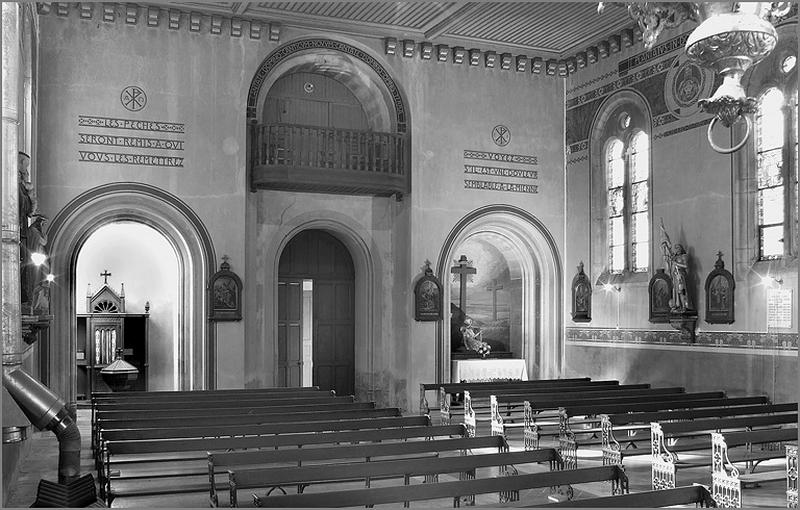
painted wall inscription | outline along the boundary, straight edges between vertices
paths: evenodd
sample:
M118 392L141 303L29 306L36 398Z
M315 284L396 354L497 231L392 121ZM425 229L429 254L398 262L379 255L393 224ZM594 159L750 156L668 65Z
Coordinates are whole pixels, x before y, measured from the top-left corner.
M134 153L98 150L107 147L114 147L162 151L184 151L185 140L179 139L163 138L155 136L131 136L110 132L78 132L78 157L80 162L183 168L185 158L178 154L170 153ZM78 128L119 129L123 130L182 135L185 131L185 124L150 120L140 120L84 115L78 115Z
M508 179L522 179L531 180L538 179L538 170L465 164L464 173L470 176L481 176ZM538 194L538 184L476 179L464 179L464 188L469 189ZM527 165L538 165L538 156L499 153L473 150L464 150L464 158L488 161L499 161Z

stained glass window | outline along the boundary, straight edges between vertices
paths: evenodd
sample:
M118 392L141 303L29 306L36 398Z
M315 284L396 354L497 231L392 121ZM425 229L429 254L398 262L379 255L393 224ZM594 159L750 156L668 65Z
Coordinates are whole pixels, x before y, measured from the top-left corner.
M648 271L649 262L649 221L648 212L649 204L648 200L649 194L649 143L647 135L640 130L631 138L629 163L630 171L631 220L630 229L632 255L631 253L632 271L637 272Z
M634 272L643 272L648 270L650 241L649 222L649 141L646 133L639 131L629 138L627 145L620 138L613 138L607 143L606 158L608 233L608 256L609 270L613 273L622 273L626 268Z
M784 95L778 88L769 88L759 98L759 103L755 121L756 126L757 168L756 172L757 190L757 223L759 231L759 258L763 260L779 258L784 255L784 221L785 209L784 162L785 120L783 111Z
M625 230L624 226L625 204L624 188L625 182L625 165L623 157L624 145L620 139L613 139L608 144L606 154L607 189L608 221L609 267L611 272L619 273L625 269Z

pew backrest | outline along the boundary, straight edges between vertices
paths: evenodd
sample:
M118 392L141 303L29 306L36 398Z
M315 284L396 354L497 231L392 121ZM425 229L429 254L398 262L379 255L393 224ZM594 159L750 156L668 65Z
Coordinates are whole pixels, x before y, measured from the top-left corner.
M447 498L458 498L478 494L499 493L501 503L517 501L521 490L600 481L612 481L612 489L615 493L627 492L628 481L623 471L617 466L602 466L569 471L544 472L532 474L503 476L494 478L482 478L444 482L316 493L309 493L271 496L260 501L262 507L324 507L369 506L373 505Z
M707 487L698 484L690 486L678 487L670 489L632 493L606 497L588 498L544 505L526 506L526 508L540 507L601 508L655 508L694 504L699 507L717 507L717 504Z
M548 462L551 471L560 470L560 458L554 449L549 448L530 452L515 452L491 454L466 455L449 457L391 460L363 463L313 465L290 468L254 468L228 469L231 507L238 506L237 490L259 488L274 488L282 485L299 483L306 484L333 481L365 479L369 488L370 478L403 476L407 480L409 476L426 476L426 480L436 481L439 474L473 472L476 468L497 466L503 474L516 470L515 465ZM217 505L216 495L212 489L211 500L212 507Z

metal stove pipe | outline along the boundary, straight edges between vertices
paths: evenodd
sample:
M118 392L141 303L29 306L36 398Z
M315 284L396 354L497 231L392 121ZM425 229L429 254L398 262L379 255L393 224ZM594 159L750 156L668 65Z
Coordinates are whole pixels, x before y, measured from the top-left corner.
M31 422L39 430L49 430L55 433L59 443L58 480L59 484L67 484L80 476L80 461L81 439L80 433L76 423L68 411L65 403L51 390L20 368L3 375L3 385Z

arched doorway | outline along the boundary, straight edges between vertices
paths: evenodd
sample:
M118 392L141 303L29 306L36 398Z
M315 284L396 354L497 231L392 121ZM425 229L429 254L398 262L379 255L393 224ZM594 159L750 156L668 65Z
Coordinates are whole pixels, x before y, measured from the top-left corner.
M323 389L332 389L342 395L355 394L355 272L352 257L344 244L331 234L322 230L311 229L300 232L291 239L281 253L278 272L278 383L285 386L316 385Z
M213 370L215 357L213 331L207 322L208 306L205 288L209 277L214 271L214 251L210 236L200 219L189 206L175 196L156 187L140 183L123 182L103 185L84 192L65 206L54 219L48 233L51 244L51 267L57 281L51 292L51 307L54 317L53 331L63 332L65 340L53 343L49 353L50 387L70 402L75 402L77 374L76 357L77 348L76 309L76 296L87 291L77 288L76 277L77 258L81 248L89 237L100 228L111 223L129 221L147 225L160 233L174 249L178 259L179 271L178 307L179 311L177 348L178 370L176 389L206 389L214 386Z
M536 217L521 209L508 205L492 205L473 211L456 224L446 239L437 263L437 273L450 280L451 269L462 254L469 258L470 254L461 252L472 250L476 260L480 257L487 259L483 271L488 277L487 281L480 280L471 284L481 286L474 311L496 325L497 345L503 345L515 355L526 360L529 379L560 377L564 365L563 326L563 275L556 243L548 230ZM437 381L449 381L451 355L453 344L450 323L450 314L446 313L445 318L437 329ZM459 286L444 285L444 303L457 303ZM506 290L509 294L504 297L498 295L497 290ZM471 309L467 300L467 315ZM505 312L509 320L502 321ZM503 310L504 301L508 309Z
M121 324L125 335L117 346L125 348L124 359L138 368L140 372L133 389L138 390L171 390L179 386L178 375L178 323L181 274L179 260L175 249L161 232L143 223L131 221L107 223L94 231L79 249L75 270L76 294L75 308L78 316L78 353L85 337L87 322L103 316L92 315L93 310L87 309L89 299L107 285L123 294L125 307ZM94 352L83 352L78 361L78 392L88 396L89 392L80 390L96 384L95 389L101 388L97 373L89 368L96 362ZM82 356L86 364L79 363ZM108 316L98 320L112 318Z

